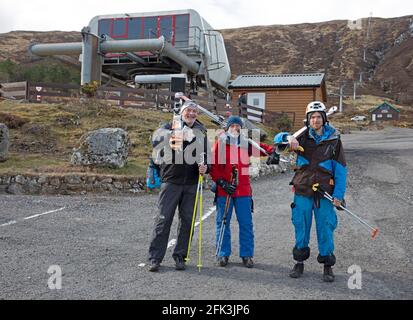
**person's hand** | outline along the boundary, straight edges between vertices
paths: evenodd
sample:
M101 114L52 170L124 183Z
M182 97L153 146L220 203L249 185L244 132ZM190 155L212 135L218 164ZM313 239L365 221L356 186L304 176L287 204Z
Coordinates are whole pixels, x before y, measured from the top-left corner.
M280 161L280 155L278 154L274 151L273 151L268 158L266 162L267 165L278 165Z
M207 172L208 167L206 166L208 165L202 164L200 165L199 166L199 172L202 176L203 175Z
M195 135L192 129L188 127L185 127L182 131L183 140L186 141L191 142L195 137Z
M172 150L177 151L181 150L182 149L183 141L183 136L182 131L174 131L172 134L171 138L170 136L169 144Z
M293 136L289 136L288 135L287 140L289 143L289 147L290 151L297 151L299 147L299 143L297 139Z
M234 185L222 179L221 179L216 182L228 195L232 195L236 190L236 185Z
M334 206L338 208L339 207L342 205L342 202L339 200L335 198L334 197L333 204Z

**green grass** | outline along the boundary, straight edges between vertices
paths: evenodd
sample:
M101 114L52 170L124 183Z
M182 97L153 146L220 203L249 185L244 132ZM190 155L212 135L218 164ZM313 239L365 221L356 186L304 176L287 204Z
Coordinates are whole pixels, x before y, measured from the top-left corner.
M58 169L65 165L67 161L54 157L48 157L43 155L33 154L22 154L10 153L7 162L0 162L0 174L22 174L26 173L49 172L54 168Z
M29 120L29 124L34 124L47 129L48 135L46 136L27 134L23 127L10 130L11 145L10 150L11 154L9 160L0 164L0 173L38 172L69 171L93 172L105 174L140 176L145 174L149 156L151 151L150 137L154 130L159 127L160 123L167 121L171 118L170 114L152 110L124 109L95 102L85 105L71 103L63 104L21 104L9 101L1 101L0 106L0 112L17 116ZM77 148L81 136L87 132L106 127L115 127L127 130L133 146L130 150L128 164L122 169L112 169L100 168L94 169L84 168L70 166L69 159L73 148ZM55 140L57 151L52 154L38 150L34 153L22 152L16 149L18 144L24 143L26 144L43 142Z
M145 177L149 157L152 151L151 142L151 135L161 124L171 120L172 114L154 110L142 110L129 108L123 109L115 106L111 106L93 101L85 105L77 103L41 104L20 103L9 101L0 101L0 113L5 113L26 119L30 122L22 127L10 130L10 156L9 160L0 164L0 174L7 173L61 173L80 172L85 173ZM90 131L107 127L122 128L128 132L132 145L129 151L128 163L124 168L118 169L71 166L69 161L73 148L77 148L82 135ZM56 150L52 151L33 148L28 151L20 147L32 144L43 146L53 144ZM199 120L209 129L220 129L215 125L205 115L200 115ZM31 125L39 126L41 132L47 132L43 135L27 133L27 128ZM265 142L271 144L275 131L271 128L261 127L268 132L268 138Z

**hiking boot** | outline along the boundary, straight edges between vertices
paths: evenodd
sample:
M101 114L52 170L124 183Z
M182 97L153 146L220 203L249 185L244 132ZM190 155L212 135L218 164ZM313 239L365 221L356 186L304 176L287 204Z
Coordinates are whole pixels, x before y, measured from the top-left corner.
M242 261L245 267L249 268L253 268L254 264L254 263L251 257L244 257L243 256Z
M183 257L174 257L175 263L175 270L177 270L181 271L186 269L185 263Z
M151 260L149 270L151 272L158 272L160 267L160 263L156 260Z
M227 257L219 257L217 260L219 266L223 267L227 266L229 258Z
M289 276L292 278L300 278L303 274L304 268L304 264L302 263L296 263L291 271L290 270Z
M325 264L324 268L323 277L323 281L326 282L334 282L335 278L333 271L331 266L326 266Z

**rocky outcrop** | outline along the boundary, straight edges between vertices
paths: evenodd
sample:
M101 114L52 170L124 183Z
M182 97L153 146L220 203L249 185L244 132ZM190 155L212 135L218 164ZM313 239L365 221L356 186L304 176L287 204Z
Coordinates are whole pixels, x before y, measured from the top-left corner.
M115 168L122 168L127 163L128 153L130 146L130 140L126 131L119 128L104 128L84 134L80 140L80 147L74 150L71 158L71 162L73 165L96 166L101 166Z

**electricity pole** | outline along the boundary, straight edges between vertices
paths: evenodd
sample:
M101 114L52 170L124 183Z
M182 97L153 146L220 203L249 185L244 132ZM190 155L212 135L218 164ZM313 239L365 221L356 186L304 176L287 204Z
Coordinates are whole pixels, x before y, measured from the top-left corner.
M353 96L353 100L356 100L356 93L357 81L354 81Z
M346 84L344 84L340 86L340 97L339 108L339 112L342 113L343 111L343 92L345 85Z

